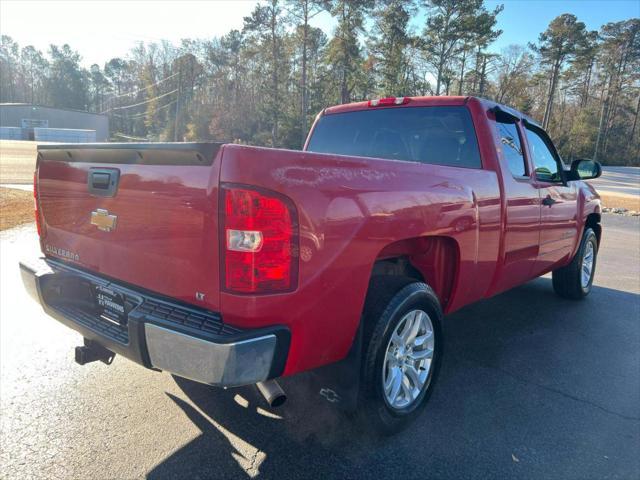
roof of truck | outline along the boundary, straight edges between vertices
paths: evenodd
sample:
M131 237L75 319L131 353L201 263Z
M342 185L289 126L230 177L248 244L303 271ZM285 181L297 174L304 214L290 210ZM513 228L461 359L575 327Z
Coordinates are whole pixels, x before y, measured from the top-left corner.
M409 100L405 105L394 105L389 107L430 106L456 106L465 104L469 97L461 96L417 96L415 97L401 97ZM323 113L328 114L341 113L350 111L365 110L369 108L369 100L356 102L338 105L326 108ZM390 108L388 107L380 107L383 108Z
M466 96L417 96L413 97L394 97L397 98L404 98L407 103L397 105L381 106L369 106L369 100L333 106L326 108L322 113L323 115L340 113L363 110L371 108L399 108L429 106L461 106L465 104L472 98L477 100L488 108L498 107L505 112L506 112L520 119L524 119L533 124L539 126L537 121L525 114L508 106L486 99L480 97Z

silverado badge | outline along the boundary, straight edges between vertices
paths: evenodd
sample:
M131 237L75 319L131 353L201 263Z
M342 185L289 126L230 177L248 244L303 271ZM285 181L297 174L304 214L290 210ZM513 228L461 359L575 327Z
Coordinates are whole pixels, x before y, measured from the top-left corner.
M91 224L97 226L99 230L103 231L108 232L116 228L117 215L109 214L108 210L104 209L97 209L91 212Z
M46 253L55 255L71 260L78 262L80 259L78 254L74 252L61 248L47 244L45 244Z

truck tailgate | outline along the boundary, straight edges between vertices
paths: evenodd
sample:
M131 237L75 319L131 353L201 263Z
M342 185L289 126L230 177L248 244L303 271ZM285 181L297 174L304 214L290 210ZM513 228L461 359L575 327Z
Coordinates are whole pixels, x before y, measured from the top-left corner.
M38 147L37 190L42 222L41 246L47 256L67 261L91 271L193 304L216 310L219 304L218 215L218 185L221 145L212 143L181 144L130 144L48 145Z

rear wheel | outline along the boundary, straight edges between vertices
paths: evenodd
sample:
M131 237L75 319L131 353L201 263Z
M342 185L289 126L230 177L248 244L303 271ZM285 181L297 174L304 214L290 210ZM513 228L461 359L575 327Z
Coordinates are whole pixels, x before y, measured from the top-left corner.
M440 363L442 352L441 326L442 312L438 299L432 289L425 284L409 279L386 277L386 281L379 278L372 283L365 308L365 329L361 391L361 416L366 425L378 432L387 435L395 433L406 427L423 409L434 385Z
M586 228L579 247L571 263L566 266L553 271L552 275L554 291L561 297L572 299L582 299L591 292L595 272L598 249L597 237L591 228Z

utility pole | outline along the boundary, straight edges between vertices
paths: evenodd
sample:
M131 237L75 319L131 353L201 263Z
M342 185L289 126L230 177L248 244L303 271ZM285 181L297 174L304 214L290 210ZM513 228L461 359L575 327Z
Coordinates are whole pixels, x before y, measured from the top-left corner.
M181 63L179 58L178 61L178 69L179 67L178 76L178 81L177 92L176 105L174 125L174 142L178 142L178 121L180 106L181 82Z

